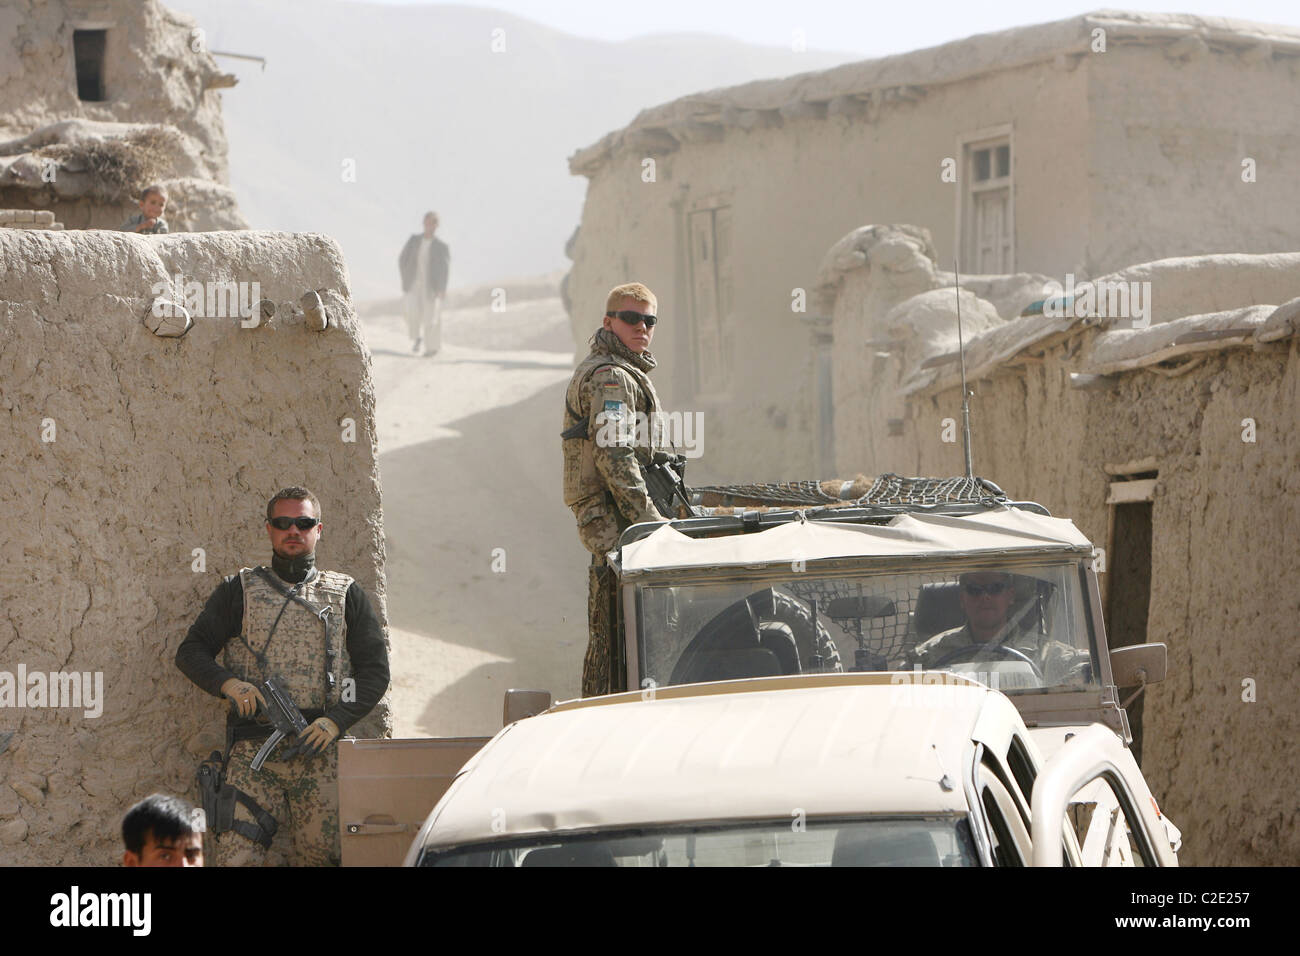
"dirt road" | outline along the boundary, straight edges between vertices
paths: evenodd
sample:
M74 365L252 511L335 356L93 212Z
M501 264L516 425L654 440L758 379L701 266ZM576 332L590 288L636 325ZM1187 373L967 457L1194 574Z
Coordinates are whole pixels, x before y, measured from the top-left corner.
M446 312L442 351L432 359L412 356L403 321L397 315L363 320L366 340L373 354L387 560L388 607L392 648L394 737L488 735L501 728L502 693L509 687L548 689L559 699L577 696L586 636L586 557L561 497L560 423L564 388L573 368L573 342L558 298L513 303L502 313L479 307Z

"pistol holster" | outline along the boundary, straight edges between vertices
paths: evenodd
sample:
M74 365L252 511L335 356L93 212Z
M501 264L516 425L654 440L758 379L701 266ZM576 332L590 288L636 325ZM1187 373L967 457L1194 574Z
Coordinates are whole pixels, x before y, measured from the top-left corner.
M207 760L203 761L198 768L197 776L202 808L206 817L208 828L214 836L227 831L232 831L266 848L271 846L272 839L278 828L278 822L250 796L225 782L225 760L219 751L213 751ZM238 801L253 815L256 823L235 819L235 806Z

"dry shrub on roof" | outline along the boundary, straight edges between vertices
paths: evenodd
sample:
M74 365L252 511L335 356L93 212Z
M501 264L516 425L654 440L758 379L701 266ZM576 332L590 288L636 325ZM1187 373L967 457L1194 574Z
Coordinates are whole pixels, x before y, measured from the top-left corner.
M90 174L92 183L90 194L106 203L137 199L142 189L168 174L182 148L178 132L166 127L155 126L134 131L121 138L90 140L74 144L55 144L36 151L37 155L56 160L70 172Z

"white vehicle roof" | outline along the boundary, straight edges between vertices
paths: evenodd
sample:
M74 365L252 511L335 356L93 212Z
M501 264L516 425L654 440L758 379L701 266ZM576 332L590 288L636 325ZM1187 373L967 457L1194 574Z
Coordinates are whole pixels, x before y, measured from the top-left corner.
M622 548L621 567L624 574L683 567L720 567L787 563L802 560L879 556L945 556L954 553L1027 554L1091 550L1091 543L1069 519L1050 517L1014 508L1000 507L967 517L918 514L899 515L883 526L817 520L795 521L755 533L694 539L666 524L644 538Z
M1008 699L972 681L949 675L949 685L893 684L902 674L824 674L657 688L652 699L633 693L569 702L507 727L469 762L436 809L424 845L438 846L578 828L634 826L710 820L789 819L799 809L809 817L887 813L965 813L968 807L962 780L969 772L973 734L1022 723Z

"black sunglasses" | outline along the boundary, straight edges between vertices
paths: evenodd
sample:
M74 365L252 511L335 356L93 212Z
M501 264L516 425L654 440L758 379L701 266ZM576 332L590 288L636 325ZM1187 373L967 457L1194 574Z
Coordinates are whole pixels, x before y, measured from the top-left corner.
M624 310L616 312L607 312L606 317L616 317L631 325L636 325L644 321L648 328L653 328L657 322L657 317L652 314L645 314L632 310Z
M277 517L269 519L269 523L278 530L286 531L291 527L295 526L300 530L305 531L309 530L319 524L319 519L311 517Z
M1012 588L1011 583L1001 582L984 585L968 584L963 585L964 590L968 595L977 597L986 594L997 596Z

